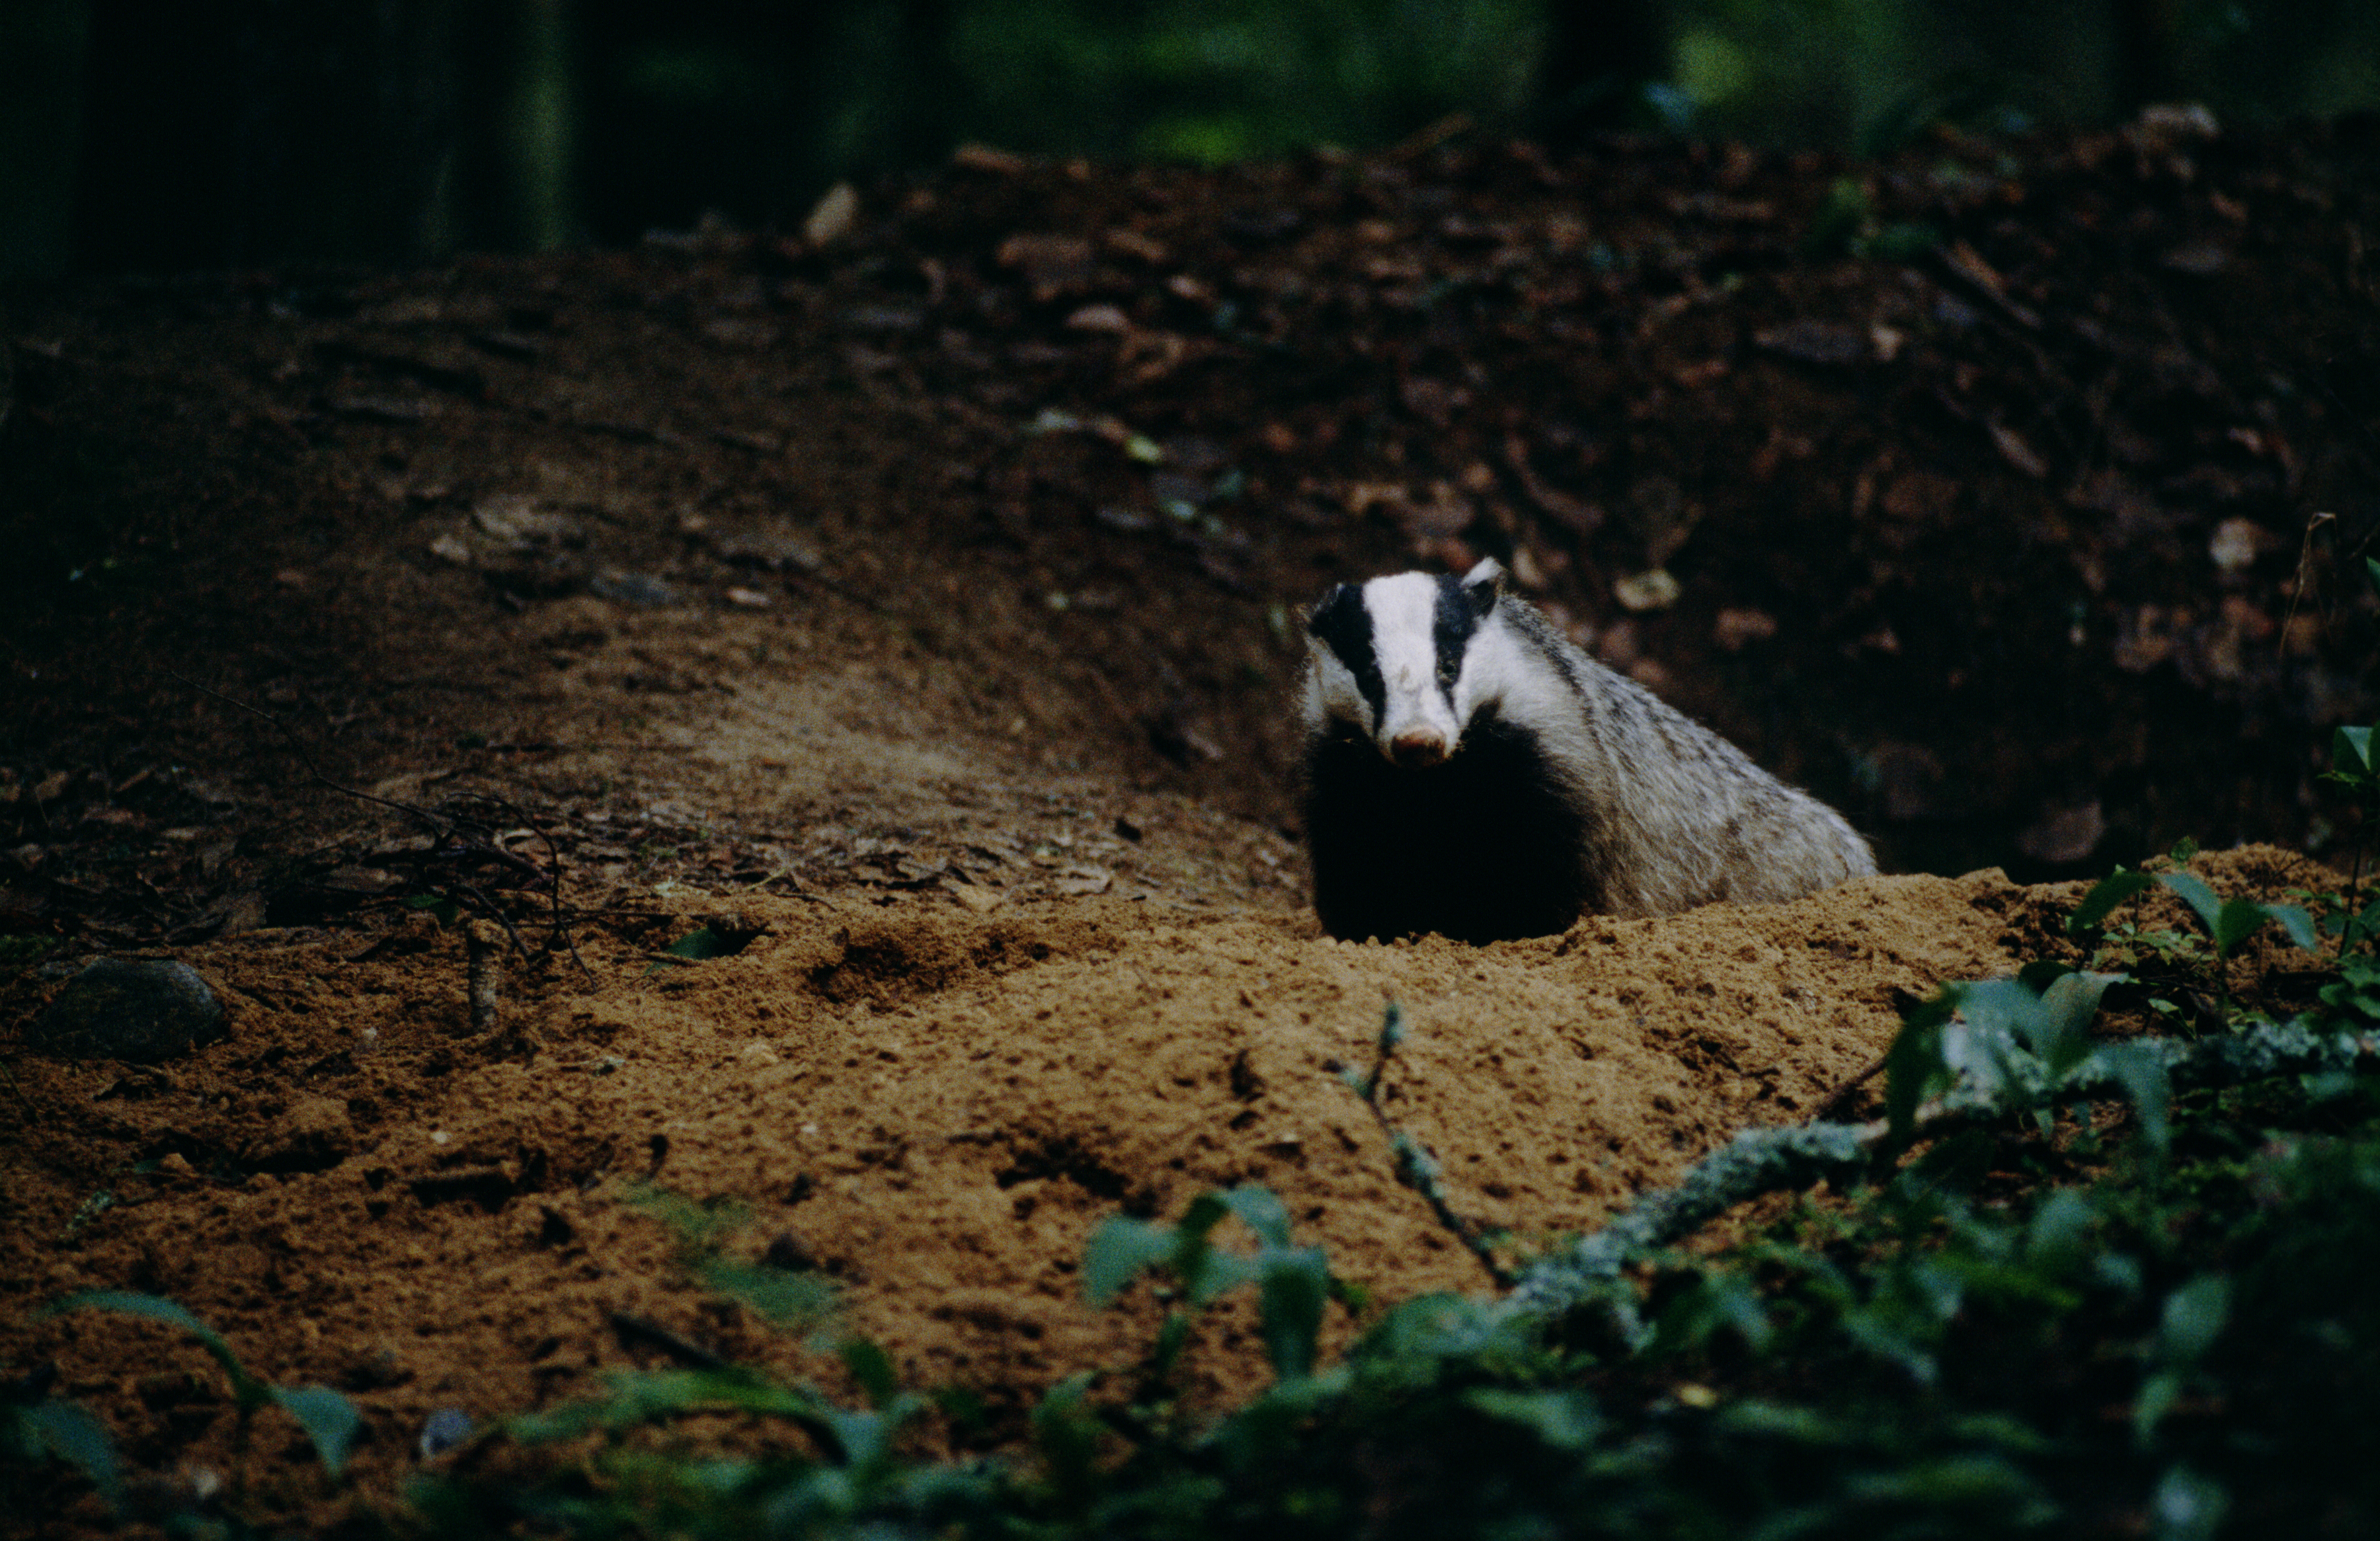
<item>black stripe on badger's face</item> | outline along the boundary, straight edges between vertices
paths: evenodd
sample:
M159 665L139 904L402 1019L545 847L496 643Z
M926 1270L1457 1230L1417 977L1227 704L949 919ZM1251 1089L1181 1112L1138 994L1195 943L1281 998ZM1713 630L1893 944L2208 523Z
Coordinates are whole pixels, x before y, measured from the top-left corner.
M1341 583L1317 604L1308 620L1308 632L1326 646L1353 676L1371 712L1373 723L1378 723L1385 708L1385 685L1375 649L1373 620L1360 587Z
M1451 693L1462 668L1464 655L1485 613L1479 604L1477 590L1465 588L1463 579L1450 576L1438 579L1438 595L1433 618L1433 637L1436 647L1438 685L1451 707Z

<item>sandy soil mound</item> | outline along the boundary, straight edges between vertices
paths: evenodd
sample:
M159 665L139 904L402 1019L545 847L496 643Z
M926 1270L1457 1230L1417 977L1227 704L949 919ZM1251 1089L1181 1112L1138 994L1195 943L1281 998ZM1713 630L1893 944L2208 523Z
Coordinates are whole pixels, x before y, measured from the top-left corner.
M691 1281L669 1229L633 1198L645 1186L746 1211L728 1254L790 1261L835 1281L844 1326L881 1341L913 1382L965 1384L1010 1405L1073 1369L1129 1360L1148 1324L1084 1306L1073 1276L1087 1236L1110 1213L1171 1214L1201 1190L1248 1181L1270 1185L1341 1272L1382 1298L1486 1287L1482 1269L1393 1179L1384 1135L1335 1071L1369 1063L1385 999L1404 1003L1415 1029L1390 1074L1386 1110L1443 1159L1461 1210L1527 1240L1593 1227L1634 1189L1665 1183L1741 1125L1793 1121L1880 1051L1894 1030L1893 995L2000 970L2038 940L2048 897L1988 874L1873 879L1790 906L1715 906L1660 922L1587 921L1568 936L1492 946L1341 944L1289 908L1216 914L1156 899L1014 900L987 914L940 892L889 904L756 900L737 918L754 936L735 956L655 969L644 948L693 928L693 915L585 938L597 987L562 967L518 979L494 1032L470 1032L458 939L425 919L366 947L350 935L259 932L187 953L232 1008L226 1041L160 1070L18 1061L25 1135L9 1146L6 1358L64 1366L69 1390L105 1410L142 1462L221 1461L232 1421L192 1353L164 1331L101 1316L29 1322L24 1310L74 1288L136 1287L198 1308L263 1373L346 1388L369 1412L368 1482L399 1475L424 1418L443 1406L487 1416L590 1389L592 1372L663 1353L628 1317L724 1355L819 1372L801 1349ZM1230 1393L1256 1366L1224 1332L1200 1370L1210 1393Z

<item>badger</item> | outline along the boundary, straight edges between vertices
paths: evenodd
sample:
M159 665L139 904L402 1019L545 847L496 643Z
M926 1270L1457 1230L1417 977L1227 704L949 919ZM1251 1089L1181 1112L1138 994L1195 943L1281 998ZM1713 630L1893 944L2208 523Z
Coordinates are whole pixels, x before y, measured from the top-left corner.
M1712 901L1787 901L1876 870L1871 849L1838 812L1760 770L1738 748L1585 654L1535 608L1506 590L1503 567L1488 558L1460 578L1412 572L1333 588L1308 614L1309 661L1303 686L1304 808L1316 906L1325 932L1349 940L1436 932L1468 943L1560 933L1587 912L1633 918L1673 913Z

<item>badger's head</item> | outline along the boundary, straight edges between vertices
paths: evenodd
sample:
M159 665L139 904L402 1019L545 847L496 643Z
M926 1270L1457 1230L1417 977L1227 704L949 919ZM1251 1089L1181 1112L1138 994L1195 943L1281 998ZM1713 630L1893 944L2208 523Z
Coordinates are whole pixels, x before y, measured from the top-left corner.
M1338 585L1316 605L1308 618L1310 661L1304 713L1310 732L1358 731L1396 764L1415 769L1439 764L1454 753L1488 687L1484 671L1474 666L1474 642L1501 597L1505 570L1488 558L1460 578L1415 572L1377 578L1361 585Z

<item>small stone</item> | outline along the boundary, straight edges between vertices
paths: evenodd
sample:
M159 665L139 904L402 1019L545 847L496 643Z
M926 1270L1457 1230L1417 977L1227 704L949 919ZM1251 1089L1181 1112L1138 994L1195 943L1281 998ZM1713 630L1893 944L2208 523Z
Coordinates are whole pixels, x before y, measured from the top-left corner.
M176 1056L224 1037L224 1007L200 975L181 961L100 958L74 977L26 1030L24 1042L32 1050L67 1059L110 1059L149 1063Z
M941 886L965 907L978 914L985 914L997 907L1003 902L1004 896L1000 890L969 882L946 882Z
M597 575L588 585L589 591L602 598L639 608L662 608L678 603L680 596L676 588L666 580L650 574L614 570Z
M418 1441L418 1449L422 1461L431 1460L462 1444L471 1437L475 1427L474 1421L467 1413L455 1408L442 1408L431 1414L425 1421Z
M1102 868L1087 865L1069 866L1051 883L1052 890L1060 893L1075 896L1087 896L1107 892L1112 883L1112 873Z

